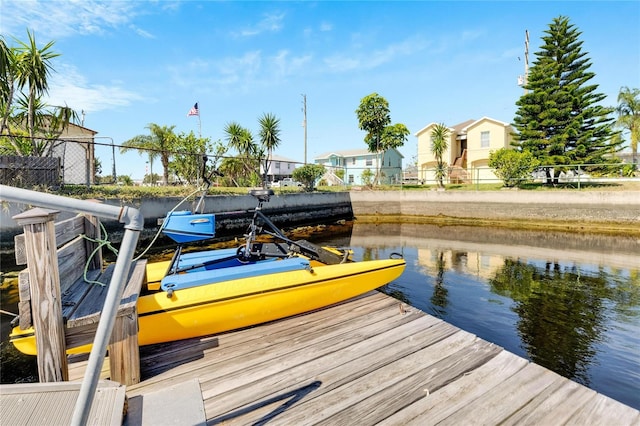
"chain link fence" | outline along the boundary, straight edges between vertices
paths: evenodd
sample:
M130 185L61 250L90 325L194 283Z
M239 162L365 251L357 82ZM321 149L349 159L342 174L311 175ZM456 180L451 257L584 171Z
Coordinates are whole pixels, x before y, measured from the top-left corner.
M26 188L42 187L56 189L64 185L134 184L159 185L164 183L164 169L161 159L164 154L168 162L167 183L175 185L197 182L202 176L203 154L194 152L163 152L138 148L128 148L115 144L111 137L84 136L49 139L2 135L0 139L0 184ZM370 167L326 167L327 172L320 182L320 186L326 185L347 188L376 184L393 186L418 185L432 186L438 184L434 169L415 167L411 172L395 167L382 167L376 182L376 166ZM532 174L521 180L522 184L529 182L544 183L548 181L548 171L555 171L552 183L580 187L584 184L639 179L637 165L622 162L603 165L587 164L576 164L560 166L541 166ZM502 183L491 167L449 167L442 183L476 185ZM217 168L220 164L212 164L227 157L209 156L209 168ZM229 176L218 183L234 186L233 171L228 170ZM100 139L109 141L104 144ZM135 176L130 172L135 169Z
M94 148L93 143L80 141L57 139L34 139L32 143L29 138L22 136L18 138L3 136L3 142L0 146L0 183L22 188L45 187L54 189L66 184L90 185L94 182L95 172L95 165L93 152Z
M536 184L545 183L550 183L578 188L586 184L600 184L624 181L640 181L637 165L621 162L620 163L555 165L541 166L528 176L520 179L518 184L532 183ZM437 186L439 182L436 176L435 169L414 167L409 170L401 171L382 168L378 181L378 185L399 186ZM502 180L496 176L495 169L486 166L467 168L449 166L441 182L446 185L464 185L503 184ZM356 167L328 167L324 179L324 184L346 188L373 185L375 178L375 167L368 168Z
M83 185L81 186L124 184L162 184L164 171L159 150L128 148L114 144L110 137L94 137L74 136L55 139L31 138L24 136L11 137L3 134L0 138L0 184L24 188L46 188L55 190L65 185ZM171 161L168 173L168 183L173 184L196 180L202 175L202 153L168 152L167 156ZM122 168L130 172L132 166L138 175L134 178L126 172L117 175L117 169ZM107 139L108 143L99 142L95 139Z

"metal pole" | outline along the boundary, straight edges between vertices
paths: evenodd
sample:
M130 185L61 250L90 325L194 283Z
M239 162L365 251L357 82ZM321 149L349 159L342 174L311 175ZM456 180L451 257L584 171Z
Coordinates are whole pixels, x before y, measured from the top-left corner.
M122 223L124 218L130 214L129 211L134 209L126 206L122 207L114 206L106 204L71 198L19 188L4 185L0 185L0 199L25 204L29 204L79 213L89 213L99 217L117 220Z
M306 166L307 162L307 119L306 94L302 94L303 100L303 114L304 142L304 163Z
M109 287L89 358L85 374L81 386L79 395L74 408L71 424L79 426L86 425L103 364L105 358L105 354L113 328L118 308L131 267L132 261L140 230L126 229L124 235Z
M109 342L119 304L131 266L134 253L140 232L143 228L144 220L137 209L129 207L120 207L71 198L8 186L0 185L0 196L3 200L35 205L80 213L88 213L104 218L115 219L125 224L125 231L106 298L101 317L94 340L87 367L73 415L72 420L72 425L82 425L86 423L104 359L106 348Z
M114 142L112 138L109 139L111 139L112 153L112 171L114 185L116 182L117 184L116 164L115 157L115 147Z
M525 50L524 54L525 62L524 85L523 86L525 87L524 92L526 95L528 92L526 86L528 83L529 65L528 61L529 49L529 35L528 30L525 30Z
M579 164L578 167L578 190L582 189L581 188L581 180L580 182L581 176L581 169Z

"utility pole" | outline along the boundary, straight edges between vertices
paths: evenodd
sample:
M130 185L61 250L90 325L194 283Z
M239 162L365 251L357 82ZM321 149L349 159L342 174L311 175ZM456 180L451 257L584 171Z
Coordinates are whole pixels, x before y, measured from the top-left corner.
M524 62L524 76L519 76L518 80L518 84L524 88L524 93L525 95L529 92L527 91L526 86L528 83L529 65L528 61L529 51L529 35L528 30L525 30L525 39ZM517 60L520 60L519 56Z
M304 163L306 166L307 162L307 117L306 98L306 94L302 94L303 102L303 109L302 107L303 115L303 123L302 123L304 130Z
M528 30L525 30L525 45L524 60L525 64L524 83L524 84L526 88L527 83L528 85L529 62L528 64L529 48L529 35ZM524 93L527 94L528 90L525 88Z

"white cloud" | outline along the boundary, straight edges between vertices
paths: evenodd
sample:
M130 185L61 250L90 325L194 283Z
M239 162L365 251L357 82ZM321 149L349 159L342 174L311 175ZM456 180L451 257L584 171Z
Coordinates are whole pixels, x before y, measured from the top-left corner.
M31 0L3 0L0 4L0 14L5 18L0 20L0 31L4 34L10 34L20 39L24 37L23 33L25 28L29 28L39 35L51 38L60 38L80 34L100 34L127 24L137 16L139 2L117 1L104 2L93 0L45 1Z
M61 106L65 105L77 111L83 110L88 112L92 112L113 109L117 107L128 106L133 102L143 99L141 96L134 92L124 89L120 83L114 81L111 85L93 84L88 84L86 80L74 67L66 65L61 65L56 73L51 75L49 85L50 89L46 102L51 105Z
M171 66L167 68L173 85L179 86L191 90L218 92L246 92L253 88L279 84L292 76L299 75L312 60L312 55L295 56L289 50L283 49L269 56L258 50L248 51L241 55L208 60L204 58L198 58L177 66Z
M156 37L152 34L134 25L130 25L129 28L131 29L140 36L144 38L151 39L155 39Z
M363 51L358 41L353 52L349 53L341 53L330 56L324 59L324 63L330 71L337 72L343 72L355 69L373 69L383 65L413 54L424 49L428 43L420 37L412 37L398 43L390 44L384 48L371 51ZM355 38L357 41L360 37Z
M288 50L282 50L270 59L270 62L275 70L275 77L284 78L291 75L294 75L300 71L305 65L311 61L312 57L311 55L306 55L293 58Z
M250 37L258 35L267 32L279 32L283 27L282 23L285 17L284 12L279 14L267 14L256 24L254 26L248 27L240 31L239 35L245 37Z
M334 26L330 23L326 22L322 22L320 25L320 30L321 32L325 32L332 31L333 27Z

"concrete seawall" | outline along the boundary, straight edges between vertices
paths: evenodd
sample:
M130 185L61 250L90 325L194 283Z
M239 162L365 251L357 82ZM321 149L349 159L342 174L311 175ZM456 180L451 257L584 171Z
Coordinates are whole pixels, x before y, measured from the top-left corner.
M616 232L640 235L640 191L542 191L538 192L526 191L362 191L348 192L283 194L273 196L269 203L265 203L264 210L277 225L285 227L355 218L359 221L420 221L426 223L448 224L452 223L503 226L509 221L519 221L521 228L542 228L559 223L566 229L600 232L604 227ZM204 211L215 213L220 235L236 235L244 231L249 216L241 213L256 206L256 201L252 196L210 196L206 198ZM145 218L145 227L150 229L157 228L157 219L163 217L180 202L180 198L161 198L163 199L105 200L100 201L113 205L130 205L139 209ZM13 244L13 236L23 231L11 218L29 207L8 202L0 212L0 242L4 248ZM192 203L185 203L178 210L192 210ZM70 216L74 213L60 212L58 221ZM119 224L106 222L106 226L111 229L121 228Z
M528 223L532 228L559 226L598 232L605 228L640 234L640 191L621 191L617 192L593 191L572 192L566 191L543 191L539 192L523 191L484 191L480 192L446 191L355 191L350 193L354 215L358 220L369 221L381 221L388 217L390 222L398 215L404 221L420 218L425 223L456 223L498 225L511 221L521 222L519 227L526 228Z

